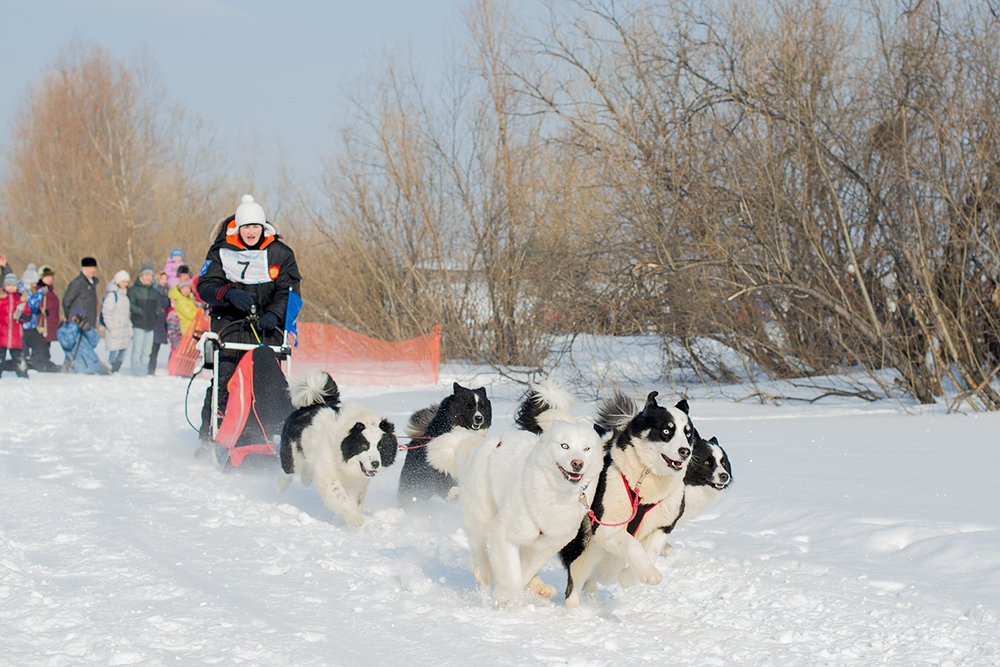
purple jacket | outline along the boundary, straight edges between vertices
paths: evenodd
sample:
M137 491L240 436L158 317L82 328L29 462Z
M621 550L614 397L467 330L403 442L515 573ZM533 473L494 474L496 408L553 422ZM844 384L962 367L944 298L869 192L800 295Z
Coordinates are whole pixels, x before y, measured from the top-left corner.
M167 260L163 268L163 272L167 275L167 282L168 288L172 288L178 284L180 280L178 276L177 269L182 265L187 264L183 258L174 257Z

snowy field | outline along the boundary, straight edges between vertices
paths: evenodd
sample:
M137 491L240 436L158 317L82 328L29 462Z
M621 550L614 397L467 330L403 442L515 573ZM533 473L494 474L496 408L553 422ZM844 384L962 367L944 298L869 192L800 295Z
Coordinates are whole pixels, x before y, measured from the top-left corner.
M314 490L296 484L280 497L274 490L275 471L223 473L191 455L198 443L183 415L184 381L172 378L46 376L34 374L28 382L5 374L0 383L0 665L96 664L411 665L569 664L574 665L890 664L985 665L1000 663L1000 488L1000 415L945 415L943 409L837 399L780 407L702 398L692 389L692 416L703 436L717 435L733 462L735 483L719 503L674 534L674 550L657 561L665 580L657 587L610 588L568 613L558 598L497 610L473 582L457 505L438 503L416 517L394 507L400 460L371 483L365 526L352 533L326 511ZM453 379L471 381L470 376L445 372L440 387L342 389L346 399L360 399L401 425L412 411L442 398ZM491 378L495 431L509 425L520 386ZM566 575L552 562L541 575L562 590ZM205 384L198 382L190 400L195 414Z

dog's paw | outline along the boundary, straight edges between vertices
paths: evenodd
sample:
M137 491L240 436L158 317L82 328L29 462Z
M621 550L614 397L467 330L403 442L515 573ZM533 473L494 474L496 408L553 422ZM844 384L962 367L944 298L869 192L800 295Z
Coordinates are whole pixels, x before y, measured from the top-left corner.
M362 526L365 520L364 515L359 512L353 512L345 515L344 520L346 526L352 529L356 529Z
M473 566L472 570L475 578L478 583L485 588L488 588L492 583L492 573L490 567L479 567Z
M655 567L651 567L642 573L641 578L643 583L649 585L659 585L662 581L662 573Z
M632 568L625 568L619 573L618 582L622 588L628 588L639 583L634 571Z
M534 595L546 599L550 599L554 598L557 592L555 587L545 583L537 578L528 583L528 591Z
M571 595L566 598L564 605L567 608L571 608L579 606L581 602L580 594L575 590Z
M447 495L446 500L450 502L457 500L459 493L459 486L453 486L449 491Z
M661 552L662 555L668 555L673 549L673 548L669 543L665 543Z

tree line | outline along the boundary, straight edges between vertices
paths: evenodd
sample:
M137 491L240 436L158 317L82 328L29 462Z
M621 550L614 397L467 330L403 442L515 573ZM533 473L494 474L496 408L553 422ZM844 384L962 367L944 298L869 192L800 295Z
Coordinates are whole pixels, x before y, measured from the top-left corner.
M576 0L533 6L528 19L496 0L476 0L465 7L465 39L444 77L432 85L407 60L388 58L354 90L353 110L329 155L320 192L273 177L268 211L300 255L309 316L390 340L414 336L441 322L445 355L505 366L546 366L556 338L578 334L657 335L684 353L669 362L690 367L707 382L727 381L740 370L753 377L794 378L857 369L883 383L884 393L930 402L947 391L972 410L1000 408L1000 242L997 219L1000 208L1000 21L996 3L950 3L925 0L843 3L801 0L766 3L707 0L657 2ZM209 223L229 213L236 192L260 175L225 173L209 127L172 105L143 66L120 64L98 49L68 55L37 85L13 130L0 203L0 243L12 256L53 257L52 263L70 272L82 248L125 265L184 242L199 252L207 247ZM745 369L733 369L707 340L738 352Z

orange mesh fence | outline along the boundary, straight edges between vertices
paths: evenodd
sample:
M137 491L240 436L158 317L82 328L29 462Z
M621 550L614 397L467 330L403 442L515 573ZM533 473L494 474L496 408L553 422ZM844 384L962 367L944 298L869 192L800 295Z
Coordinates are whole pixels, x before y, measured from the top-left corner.
M292 363L295 374L317 367L326 371L339 383L350 386L367 385L391 385L436 384L438 380L441 330L438 325L428 334L404 341L385 341L365 336L333 325L298 322L299 346L292 349Z
M176 348L172 350L168 365L169 374L189 377L192 373L198 360L197 341L209 325L209 318L203 310L199 309L194 320L182 337Z

